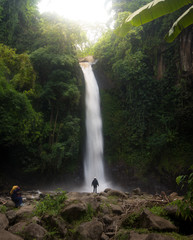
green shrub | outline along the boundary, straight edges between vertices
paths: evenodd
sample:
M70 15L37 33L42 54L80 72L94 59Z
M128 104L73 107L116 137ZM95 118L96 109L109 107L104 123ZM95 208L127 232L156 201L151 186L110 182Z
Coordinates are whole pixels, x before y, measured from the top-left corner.
M176 178L176 181L178 185L181 185L182 189L185 185L187 187L187 191L185 195L183 200L179 201L176 202L176 206L177 204L179 211L178 209L178 214L182 216L185 220L188 219L192 221L193 219L193 184L193 171L189 176L185 175L179 176Z
M153 214L163 217L166 217L167 216L167 212L162 208L164 207L159 206L155 206L149 209Z
M60 211L63 206L64 208L64 202L67 198L66 193L65 191L56 190L57 194L54 196L49 195L49 194L42 200L37 203L35 211L35 215L41 216L42 215L46 213L50 214L51 215L57 215Z
M0 211L1 213L5 213L7 209L7 207L3 205L0 206Z

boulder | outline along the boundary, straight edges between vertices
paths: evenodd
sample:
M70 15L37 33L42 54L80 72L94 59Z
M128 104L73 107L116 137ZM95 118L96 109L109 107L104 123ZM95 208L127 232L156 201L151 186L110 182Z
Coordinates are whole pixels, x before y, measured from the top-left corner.
M76 235L80 237L76 239L93 240L100 240L103 232L103 224L97 220L93 219L93 220L89 222L85 222L79 225L78 229L77 227Z
M148 210L149 209L144 209L144 210L141 214L139 218L139 223L140 227L145 228L151 229L154 230L171 231L177 231L177 230L176 226L171 223L170 221L163 218L159 216L155 215Z
M72 204L67 207L61 212L61 216L65 219L71 222L72 221L80 219L85 213L86 215L86 210L87 210L85 205L81 203L76 203L78 204Z
M42 217L42 220L47 224L45 225L51 226L57 229L61 236L64 237L67 233L67 227L63 219L61 219L61 218L49 215L46 215Z
M129 234L128 239L131 240L146 240L147 236L147 234L140 234L133 231L132 230Z
M107 196L116 196L122 199L125 198L127 198L127 195L123 192L116 190L111 190L113 189L107 191Z
M142 193L140 188L139 187L135 189L133 189L132 193L136 195L141 195Z
M109 237L104 233L102 233L101 238L100 240L109 240Z
M118 215L119 215L123 214L123 210L121 206L113 204L111 204L112 213Z
M175 239L169 236L164 235L166 236L156 233L150 233L145 240L175 240Z
M8 219L10 224L13 224L15 222L16 218L16 211L14 210L10 210L6 212L6 215Z
M14 208L15 206L14 202L11 200L7 200L6 204L4 205L9 208Z
M113 221L112 217L111 217L108 215L104 215L103 218L102 218L104 223L107 224L107 225L112 223Z
M19 222L9 228L8 231L14 234L19 233L23 233L24 229L27 224L26 222Z
M165 206L164 209L167 213L170 217L171 216L176 217L177 215L178 207L175 205L167 205L169 206Z
M5 214L0 213L0 229L5 229L9 226L9 222Z
M28 238L37 239L35 240L40 240L45 239L45 237L47 233L47 231L41 226L35 223L33 223L29 224L26 228L25 226L24 233L25 237L26 235L26 239Z
M17 221L25 220L25 219L29 218L30 214L31 216L34 210L34 206L32 205L26 205L20 208L16 211L16 217Z
M0 240L24 240L24 239L7 231L2 229L0 229Z
M100 204L99 203L100 201L101 200L93 195L86 196L88 195L84 196L83 195L81 199L80 200L81 202L88 206L89 204L93 210L96 211L99 209Z

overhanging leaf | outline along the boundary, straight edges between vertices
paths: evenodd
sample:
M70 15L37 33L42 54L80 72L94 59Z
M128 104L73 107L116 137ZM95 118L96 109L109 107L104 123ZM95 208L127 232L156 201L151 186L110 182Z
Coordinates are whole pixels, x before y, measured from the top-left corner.
M123 23L116 31L118 35L122 36L126 35L129 30L130 30L130 26L131 24L134 26L139 26L151 21L162 16L173 12L181 8L186 5L193 3L193 0L155 0L147 4L130 15L126 18Z
M170 29L168 34L167 34L165 38L167 42L172 42L181 32L181 31L190 25L193 24L193 6L192 6L180 16L173 25L171 29Z
M145 23L149 22L153 20L169 13L171 13L181 8L186 5L193 3L193 0L154 0L136 11L128 17L125 21L126 22L130 22L135 26L139 26Z

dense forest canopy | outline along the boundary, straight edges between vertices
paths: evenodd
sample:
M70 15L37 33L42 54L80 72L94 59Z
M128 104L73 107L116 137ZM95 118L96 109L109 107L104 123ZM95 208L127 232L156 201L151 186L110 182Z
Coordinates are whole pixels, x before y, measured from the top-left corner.
M168 31L173 22L183 13L186 7L139 27L132 26L125 37L119 37L113 29L119 28L128 14L149 3L149 0L112 0L113 19L105 28L98 26L98 32L103 31L102 37L92 46L86 35L87 26L82 27L77 23L52 14L39 14L37 7L38 0L0 0L0 146L1 155L5 156L1 161L1 172L0 183L4 184L5 175L9 173L11 177L26 177L35 176L50 180L77 176L82 178L82 153L84 142L84 89L83 78L79 65L78 58L89 54L93 55L99 61L93 66L96 76L100 76L100 85L104 138L104 157L105 163L115 180L126 184L139 180L148 186L148 179L154 178L159 183L168 184L173 183L178 175L188 173L193 165L192 155L193 131L192 123L193 119L193 76L192 72L193 60L192 51L193 29L191 25L178 36L174 42L166 43L163 37ZM13 165L15 170L10 172Z

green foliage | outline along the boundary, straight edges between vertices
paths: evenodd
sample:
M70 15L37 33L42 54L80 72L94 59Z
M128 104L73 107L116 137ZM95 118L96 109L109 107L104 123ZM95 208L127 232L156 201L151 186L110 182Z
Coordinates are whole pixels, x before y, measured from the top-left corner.
M56 191L56 195L49 195L49 194L45 196L45 198L41 200L36 204L36 208L34 212L35 215L41 216L45 214L56 215L57 215L64 206L66 198L67 200L66 192L59 189L57 190Z
M176 181L179 186L180 184L182 188L186 186L185 185L187 186L187 191L183 200L177 202L178 210L178 214L182 216L185 220L188 219L190 219L192 222L193 216L193 210L192 212L193 204L193 173L190 173L190 175L182 175L177 177L176 180Z
M166 218L167 218L167 213L164 209L163 207L159 206L155 206L149 209L153 214Z
M6 213L7 209L8 208L4 205L1 205L0 208L0 212L2 213Z
M122 227L125 228L131 229L132 228L137 228L138 224L137 226L137 223L140 213L133 213L129 215L122 223Z
M34 87L35 81L35 73L33 69L32 65L27 54L19 54L21 55L16 54L14 50L2 44L0 44L0 56L1 54L0 65L1 69L0 78L1 79L7 80L16 90L20 91L29 90Z
M16 144L20 143L27 146L34 142L41 137L41 133L38 130L42 123L42 118L41 114L34 111L30 102L24 93L20 93L18 92L4 80L0 80L0 106L1 104L0 111L0 126L1 124L0 133L1 139L0 144L7 145L7 146Z

